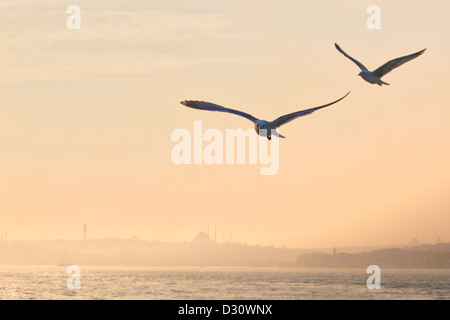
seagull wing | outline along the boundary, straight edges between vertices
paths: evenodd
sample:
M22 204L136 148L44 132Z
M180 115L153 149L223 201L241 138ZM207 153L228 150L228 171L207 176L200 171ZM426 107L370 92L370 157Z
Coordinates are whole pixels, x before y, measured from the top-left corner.
M379 78L380 78L388 73L394 69L407 62L421 55L427 49L424 49L420 51L413 54L397 58L389 61L372 72L375 75Z
M350 56L340 48L338 44L335 43L335 45L336 49L340 52L346 57L348 58L356 64L357 64L359 68L363 71L368 71L368 69L361 63L355 59Z
M225 112L235 114L243 117L255 123L260 120L247 113L241 111L228 108L212 103L203 101L189 100L185 100L181 102L179 102L183 105L192 108L201 110Z
M271 122L272 127L277 128L299 117L311 114L312 113L317 110L321 109L334 104L345 98L350 92L349 91L346 95L337 100L327 104L321 106L308 109L291 113L290 114L284 115Z

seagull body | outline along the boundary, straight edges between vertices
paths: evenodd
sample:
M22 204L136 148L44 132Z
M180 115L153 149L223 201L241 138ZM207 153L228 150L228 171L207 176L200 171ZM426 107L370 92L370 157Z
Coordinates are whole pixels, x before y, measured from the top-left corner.
M350 56L341 49L338 44L335 44L336 49L340 52L346 57L356 64L357 64L361 71L358 75L362 77L366 81L372 84L377 84L380 86L383 84L388 85L390 84L381 80L381 76L382 77L394 69L407 62L421 55L426 49L420 51L409 55L397 58L389 61L377 69L373 71L369 71L364 65L355 59Z
M237 110L228 108L212 103L203 101L189 100L185 100L179 103L185 106L192 108L201 110L214 111L225 112L235 114L243 117L251 121L255 124L255 130L260 136L265 136L271 141L271 133L278 137L285 138L276 131L277 128L299 117L307 115L312 113L317 110L321 109L336 103L345 98L350 92L349 91L346 95L339 99L330 103L321 106L303 110L284 115L270 122L268 121L258 119L251 115L247 113Z

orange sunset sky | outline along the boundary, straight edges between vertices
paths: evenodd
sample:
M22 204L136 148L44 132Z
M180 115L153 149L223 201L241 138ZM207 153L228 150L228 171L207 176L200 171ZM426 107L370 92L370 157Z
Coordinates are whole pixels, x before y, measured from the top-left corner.
M0 198L0 233L7 231L8 240L81 239L84 221L90 238L137 236L147 240L180 241L192 239L198 232L217 227L218 241L232 233L233 240L250 244L302 247L405 244L417 235L427 243L450 242L450 80L449 1L286 1L252 0L206 1L139 0L115 1L3 0L0 4ZM176 165L171 161L172 131L183 128L193 131L194 121L201 120L204 129L253 129L253 123L235 115L198 111L178 104L183 99L205 100L241 110L270 121L281 115L331 102L351 90L351 94L340 103L284 125L279 131L288 138L280 141L279 173L271 176L260 175L261 165ZM370 85L357 76L359 68L335 49L334 42L372 70L391 59L426 49L425 53L383 77L391 86ZM381 30L371 30L366 26L368 5L378 5L381 10ZM81 30L67 29L67 6L74 4L81 8Z

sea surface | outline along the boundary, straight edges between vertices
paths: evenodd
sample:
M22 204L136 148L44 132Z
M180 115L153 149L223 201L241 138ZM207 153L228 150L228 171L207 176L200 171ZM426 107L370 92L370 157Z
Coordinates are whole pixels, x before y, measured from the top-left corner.
M106 267L80 266L79 281L80 289L68 289L67 279L74 274L66 273L68 267L62 266L0 266L0 299L17 300L34 299L57 300L76 299L88 300L97 299L111 299L129 300L133 299L160 300L194 300L213 299L246 300L253 299L276 300L352 300L361 299L378 300L405 299L409 300L450 299L450 270L381 269L381 289L368 289L366 283L369 276L364 269L320 269L298 268L266 268L206 267ZM70 281L69 287L77 282Z

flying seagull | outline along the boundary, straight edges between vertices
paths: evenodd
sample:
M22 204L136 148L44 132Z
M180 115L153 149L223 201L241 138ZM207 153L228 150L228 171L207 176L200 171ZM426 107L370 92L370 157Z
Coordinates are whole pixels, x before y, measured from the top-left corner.
M315 111L326 107L334 104L345 98L349 93L350 93L349 91L346 95L339 99L330 103L321 106L299 111L284 115L270 122L268 121L258 119L251 115L247 113L237 110L228 108L212 103L203 101L189 100L185 100L179 103L185 106L196 109L202 110L215 111L226 112L238 115L246 118L251 121L255 124L255 129L258 134L262 136L267 136L268 140L271 140L271 133L278 137L285 138L276 131L276 127L277 128L299 117L311 114Z
M340 48L338 44L335 44L336 49L356 64L362 71L358 75L362 77L366 81L372 84L378 84L380 87L382 84L389 85L389 84L381 80L381 76L382 77L394 69L411 60L421 55L426 49L420 51L409 55L397 58L389 61L375 70L371 72L361 63L355 59L350 56Z

